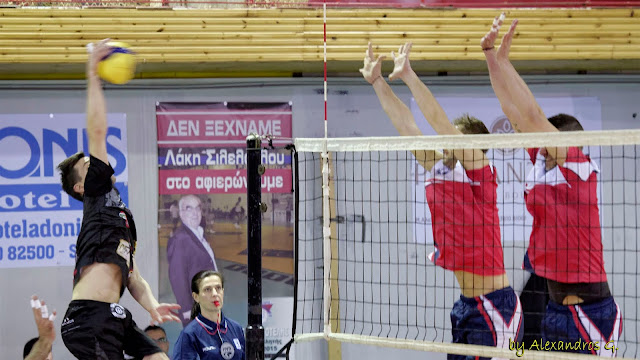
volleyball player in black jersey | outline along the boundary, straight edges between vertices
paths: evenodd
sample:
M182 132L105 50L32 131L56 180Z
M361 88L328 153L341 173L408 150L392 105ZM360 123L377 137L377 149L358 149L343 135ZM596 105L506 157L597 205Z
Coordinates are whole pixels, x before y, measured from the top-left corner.
M62 322L61 334L66 347L78 359L124 359L123 351L130 355L148 360L168 359L162 351L132 320L131 313L118 303L126 287L137 302L149 312L154 322L159 323L170 320L180 321L172 312L180 307L175 304L159 304L146 281L140 275L134 259L136 239L136 229L131 212L123 202L115 185L114 171L108 161L106 141L107 129L107 115L101 82L96 73L98 62L114 50L103 40L94 47L90 54L87 69L87 132L90 157L78 152L65 160L58 166L61 173L62 188L72 197L83 202L83 221L76 245L77 249L72 300Z

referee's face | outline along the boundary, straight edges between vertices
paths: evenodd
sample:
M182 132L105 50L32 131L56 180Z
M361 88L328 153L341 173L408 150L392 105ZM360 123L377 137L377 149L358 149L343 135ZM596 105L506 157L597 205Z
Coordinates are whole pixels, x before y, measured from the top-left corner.
M200 305L202 312L214 313L220 311L223 306L224 291L221 280L217 275L213 275L205 278L201 281L199 289L200 289L199 293L194 296L194 298Z

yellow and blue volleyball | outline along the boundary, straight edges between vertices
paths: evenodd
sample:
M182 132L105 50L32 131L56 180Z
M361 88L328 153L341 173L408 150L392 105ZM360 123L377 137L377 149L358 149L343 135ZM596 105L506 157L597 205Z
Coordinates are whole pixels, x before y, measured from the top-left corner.
M98 75L104 80L114 84L124 84L130 81L134 76L136 63L135 54L127 43L121 42L108 42L107 45L111 47L111 52L100 61L98 65Z

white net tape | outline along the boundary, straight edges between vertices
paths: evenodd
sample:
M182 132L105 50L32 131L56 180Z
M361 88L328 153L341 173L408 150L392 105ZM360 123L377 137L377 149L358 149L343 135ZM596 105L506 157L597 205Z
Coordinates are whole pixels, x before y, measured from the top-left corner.
M564 146L574 146L597 145L603 146L626 145L640 144L640 130L612 130L610 131L590 131L568 132L476 135L425 136L415 137L404 136L382 137L330 138L326 140L327 151L352 152L386 151L427 150L437 150L450 148L463 149L486 149L521 148L525 139L527 146L536 147L551 147L556 146L560 143ZM294 141L298 152L322 152L324 147L325 139L319 138L298 138Z

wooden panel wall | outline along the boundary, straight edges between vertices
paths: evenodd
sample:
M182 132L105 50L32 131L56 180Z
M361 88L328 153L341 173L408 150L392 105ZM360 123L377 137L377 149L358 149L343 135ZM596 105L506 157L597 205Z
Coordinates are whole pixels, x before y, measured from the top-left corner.
M138 69L141 77L240 76L280 75L288 76L295 72L318 73L322 71L323 45L323 23L322 10L271 9L152 10L141 9L0 9L0 78L41 78L82 76L86 43L108 37L129 42L138 54L141 64ZM500 10L476 9L443 10L411 9L330 9L327 14L328 65L331 73L355 73L361 64L367 42L372 41L379 52L388 53L406 41L413 41L412 64L420 72L472 72L486 69L479 42ZM633 72L640 69L640 9L507 9L507 21L517 17L520 21L511 52L512 59L524 70L532 72L561 71Z

